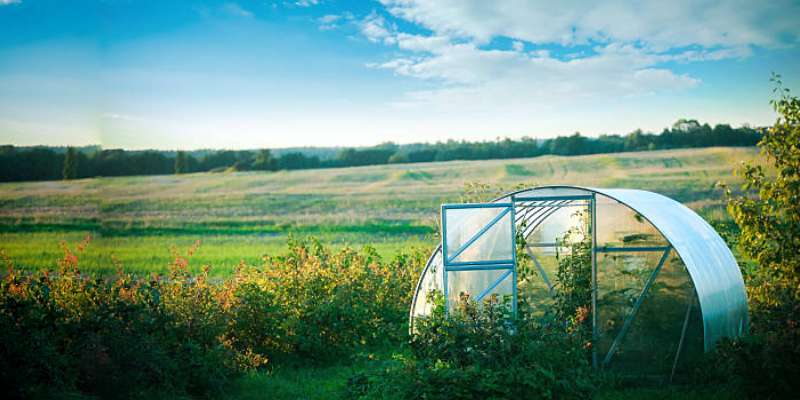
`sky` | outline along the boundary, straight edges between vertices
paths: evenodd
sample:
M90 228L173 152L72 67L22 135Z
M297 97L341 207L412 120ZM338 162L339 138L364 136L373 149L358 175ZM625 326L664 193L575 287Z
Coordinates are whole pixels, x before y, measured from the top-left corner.
M126 149L275 148L298 146L363 146L390 141L401 143L529 137L543 138L580 132L587 136L644 130L658 132L682 117L715 124L766 126L773 123L771 72L781 73L785 87L800 91L800 0L715 0L629 1L417 0L171 1L141 0L0 0L0 142L18 145L90 145Z

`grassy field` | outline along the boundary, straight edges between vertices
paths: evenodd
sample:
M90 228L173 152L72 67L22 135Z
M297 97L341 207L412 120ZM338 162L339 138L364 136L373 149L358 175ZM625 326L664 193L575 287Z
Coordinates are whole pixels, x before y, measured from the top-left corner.
M539 158L481 161L461 161L267 173L253 172L188 174L177 176L146 176L0 184L0 246L21 270L53 268L61 253L59 241L75 243L92 234L93 240L81 262L82 270L106 274L120 267L133 272L164 272L172 258L170 249L173 245L182 251L200 239L201 244L191 263L195 269L210 264L212 275L227 276L241 261L257 265L264 255L282 251L288 234L313 235L336 246L373 246L386 258L409 246L435 246L438 208L442 202L459 202L466 183L477 182L510 188L516 185L568 184L649 189L673 197L710 218L722 218L722 191L713 187L717 181L733 182L732 170L742 161L753 160L757 153L754 148L711 148L571 157L544 156Z
M714 185L718 182L736 183L732 171L742 161L756 160L755 148L712 148L571 157L553 157L484 161L464 161L266 173L256 172L103 178L71 181L0 183L0 248L20 270L52 269L63 254L59 244L63 240L73 247L88 235L94 238L80 258L80 270L104 275L121 268L134 273L167 272L174 248L182 253L200 241L190 265L193 270L209 264L212 276L227 277L239 263L258 264L264 255L282 253L289 235L314 235L332 246L372 246L386 258L415 246L428 250L436 246L438 209L442 202L461 202L466 184L478 182L508 189L520 185L571 184L604 187L630 187L655 191L672 197L693 208L709 219L725 219L723 192ZM388 349L371 362L356 354L333 365L309 366L277 365L268 372L253 372L237 380L227 398L324 399L340 397L353 373L376 367L401 349ZM695 390L676 386L665 388L644 387L602 391L598 397L604 399L665 398L739 398L737 393L717 388Z

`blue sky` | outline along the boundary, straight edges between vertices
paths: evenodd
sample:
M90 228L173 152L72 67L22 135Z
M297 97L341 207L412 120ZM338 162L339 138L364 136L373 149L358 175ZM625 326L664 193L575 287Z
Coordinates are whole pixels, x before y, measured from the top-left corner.
M768 125L772 123L770 72L780 72L789 88L800 91L800 4L797 0L751 1L688 1L652 2L609 0L595 6L580 2L445 0L336 1L332 0L269 1L0 0L0 143L64 145L100 144L105 147L181 149L353 145L369 145L390 141L402 143L454 139L489 140L499 137L550 137L579 131L586 135L629 132L637 128L656 132L685 116L713 123Z

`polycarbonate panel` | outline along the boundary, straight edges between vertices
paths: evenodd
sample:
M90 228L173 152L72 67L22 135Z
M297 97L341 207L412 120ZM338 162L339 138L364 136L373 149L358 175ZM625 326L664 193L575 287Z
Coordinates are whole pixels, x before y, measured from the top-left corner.
M650 288L626 335L621 341L608 367L618 370L644 375L668 376L675 365L678 372L685 372L683 368L690 361L703 353L702 320L696 300L695 291L690 278L681 260L673 253L669 260L660 271L654 283ZM684 329L684 323L688 324L682 345L681 339ZM610 337L615 337L619 330L608 332ZM681 354L675 364L675 360L680 346ZM694 310L687 310L691 304Z
M627 316L632 310L648 279L662 257L663 252L631 252L627 253L619 253L597 254L597 280L598 284L597 309L597 341L595 345L599 356L602 360L608 352L621 329Z
M680 359L691 357L698 343L698 335L703 335L702 347L709 351L721 337L737 337L746 332L748 323L746 295L741 274L735 259L725 243L712 227L694 212L676 201L655 193L630 189L597 189L566 186L551 186L516 192L513 196L550 196L581 195L593 192L597 194L597 204L598 246L635 246L671 244L688 272L695 290L699 307L690 313L691 319L687 331L687 340ZM421 277L412 307L412 319L415 312L425 313L423 292L431 281L436 286L436 279L429 278L430 270L441 266L441 258L432 256ZM518 207L517 227L520 232L527 223L537 217L532 214L525 214L525 208ZM531 291L541 291L541 285L530 283ZM508 201L512 198L509 193L495 201ZM546 266L547 258L540 250L541 260ZM521 281L520 286L521 291L527 284ZM442 251L440 246L433 255ZM703 325L695 324L700 318ZM537 239L548 237L544 234ZM520 302L526 301L521 295ZM442 276L440 272L432 275Z
M489 291L484 295L483 299L489 299L492 295L496 295L501 302L505 296L513 296L513 274L507 274L509 270L488 270L466 271L453 271L447 272L448 290L449 303L451 307L455 307L463 294L472 300L478 300L477 297L502 277L505 276L495 288Z
M443 287L442 278L443 276L441 272L443 267L442 264L441 251L437 250L430 258L426 267L420 277L412 304L411 313L411 318L421 315L429 315L432 310L432 305L427 301L427 297L431 291L437 291L442 292Z
M572 196L589 195L593 191L577 187L559 186L544 186L542 187L530 189L514 193L514 196L523 198L528 197L558 196Z
M735 258L723 240L709 224L693 211L678 202L656 193L630 189L592 189L597 192L623 203L637 212L652 223L668 241L679 255L693 281L702 313L705 350L709 351L720 338L742 336L747 330L748 322L746 293L741 273Z
M482 207L478 208L443 208L443 224L445 228L446 248L446 257L451 258L448 263L458 263L492 261L509 261L513 259L512 214L509 207Z
M666 246L668 243L661 233L646 219L628 206L606 196L596 194L597 210L596 216L597 230L597 247L608 247Z
M527 229L522 231L527 243L533 244L542 243L554 243L557 241L562 241L569 230L586 224L587 206L571 206L569 207L549 207L548 217L540 223L536 225L529 225ZM555 254L555 247L545 247L540 250L547 254ZM583 239L580 233L571 237L571 241L581 241Z
M539 269L527 253L524 257L518 257L518 299L519 303L518 310L523 315L528 315L536 317L541 317L545 315L546 311L550 310L554 303L553 296L547 283L548 280L552 286L556 284L557 260L554 255L544 254L541 248L532 248L531 252L539 263L544 274Z

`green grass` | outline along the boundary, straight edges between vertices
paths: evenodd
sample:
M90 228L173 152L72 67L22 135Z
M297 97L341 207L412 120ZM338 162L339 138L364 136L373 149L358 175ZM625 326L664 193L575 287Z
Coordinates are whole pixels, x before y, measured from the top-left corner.
M232 393L233 397L244 400L249 399L262 399L266 398L278 400L293 400L297 399L318 400L338 399L343 397L348 378L353 374L356 368L345 365L335 365L326 367L278 368L268 373L252 373L240 378Z
M656 399L663 400L730 400L744 399L744 396L732 389L723 387L703 388L694 388L678 386L673 387L649 388L628 388L610 389L602 391L595 397L595 400L636 400L643 399L652 400Z
M197 273L204 266L210 266L210 276L215 277L228 277L242 261L250 265L260 265L264 256L282 253L286 245L287 235L246 236L216 235L179 235L100 237L94 239L80 257L79 267L82 271L93 272L100 275L114 274L119 266L128 272L144 275L151 273L165 274L169 269L169 265L174 259L171 250L173 246L183 255L199 239L200 246L191 258L190 270ZM52 269L63 255L59 243L64 240L74 249L74 244L83 240L91 231L75 232L34 232L1 234L2 247L18 269L25 270ZM404 235L401 239L390 236L366 236L362 234L327 234L315 235L336 248L347 247L360 248L367 245L374 247L382 257L388 259L405 249L416 246L428 246L432 240L425 236Z
M741 160L753 160L757 154L755 148L711 148L570 157L547 156L527 159L447 162L279 172L273 173L247 172L101 178L65 181L0 183L0 246L22 270L53 268L60 254L59 241L74 243L91 233L95 239L81 260L81 269L103 274L116 270L111 254L124 269L137 273L164 272L171 259L170 246L186 249L198 239L202 246L190 263L195 269L209 264L213 275L227 276L240 261L259 263L263 255L282 251L288 234L317 236L335 246L374 246L382 256L391 257L410 245L435 247L439 204L458 201L467 182L480 182L509 188L516 185L569 184L605 187L632 187L656 191L675 198L711 218L725 218L721 191L714 186L717 181L733 182L732 171Z

